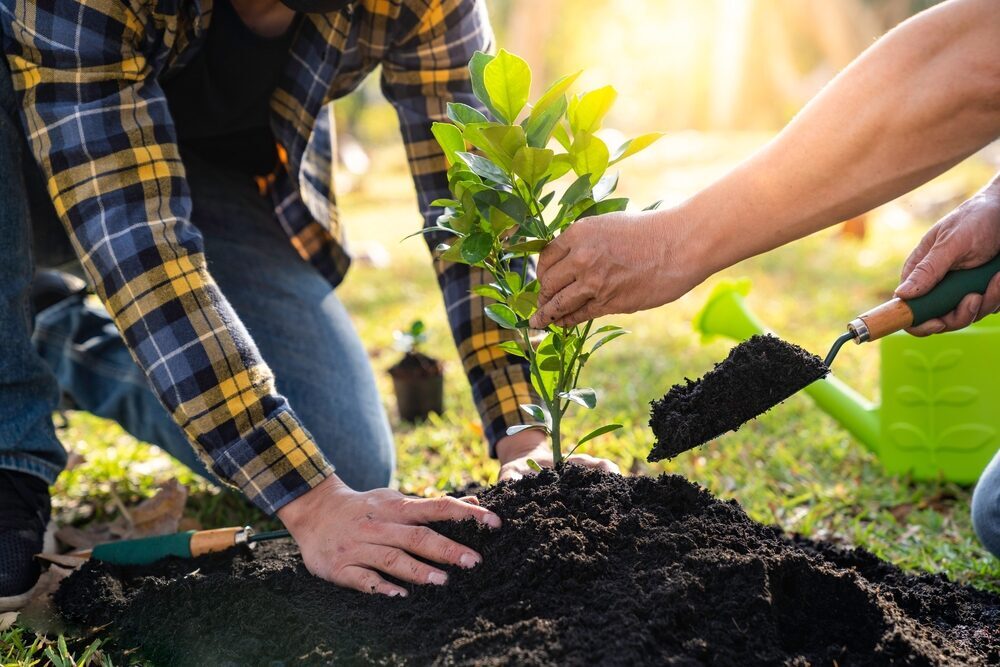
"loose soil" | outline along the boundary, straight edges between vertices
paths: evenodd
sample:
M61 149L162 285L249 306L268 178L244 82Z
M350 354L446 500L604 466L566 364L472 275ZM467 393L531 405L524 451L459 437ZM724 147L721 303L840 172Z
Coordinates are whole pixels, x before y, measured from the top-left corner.
M674 385L663 398L652 402L650 426L658 440L647 458L651 462L673 457L723 434L737 429L746 422L760 415L813 382L826 376L830 371L820 358L797 346L770 335L756 335L732 348L728 357L696 382L685 377L686 383Z
M628 478L570 466L485 489L479 499L504 519L505 527L493 532L471 523L437 525L438 530L481 551L485 562L473 571L453 571L446 587L415 587L405 600L371 596L335 588L308 575L293 545L273 543L255 551L135 568L90 562L64 582L55 599L67 620L84 627L108 625L116 646L160 664L195 665L253 664L516 665L826 665L830 664L983 665L1000 663L1000 597L949 582L941 576L911 576L861 550L849 551L784 536L778 529L751 521L735 501L722 502L679 476Z

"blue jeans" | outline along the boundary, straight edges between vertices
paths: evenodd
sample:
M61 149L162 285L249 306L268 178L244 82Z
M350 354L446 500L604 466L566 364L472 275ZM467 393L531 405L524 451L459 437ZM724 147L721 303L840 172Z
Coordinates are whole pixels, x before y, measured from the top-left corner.
M213 480L184 434L156 398L104 309L88 304L83 297L71 297L39 313L33 324L28 296L36 259L41 266L64 265L69 247L67 236L57 221L21 131L7 65L0 56L0 346L0 467L31 473L52 484L66 463L66 453L56 437L51 418L62 390L82 409L117 422L138 439L157 445L203 476ZM185 160L193 203L192 220L203 234L209 270L254 339L263 358L275 373L276 385L346 483L359 491L388 485L394 467L393 440L365 350L341 302L324 278L297 254L282 231L267 200L259 195L251 178L200 162Z
M973 524L977 534L982 542L993 555L1000 558L1000 452L998 452L984 471L975 489L972 502L972 514Z

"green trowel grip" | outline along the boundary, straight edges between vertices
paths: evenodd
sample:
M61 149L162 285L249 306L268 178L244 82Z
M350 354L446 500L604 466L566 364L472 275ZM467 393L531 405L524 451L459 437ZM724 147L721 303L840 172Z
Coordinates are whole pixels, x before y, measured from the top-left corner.
M983 294L994 276L1000 272L1000 255L986 264L975 268L949 272L928 294L904 301L913 313L913 327L953 311L965 296L972 293Z
M91 558L114 564L125 565L145 565L170 556L185 558L192 558L191 545L192 538L196 531L192 530L185 532L103 544L93 547Z

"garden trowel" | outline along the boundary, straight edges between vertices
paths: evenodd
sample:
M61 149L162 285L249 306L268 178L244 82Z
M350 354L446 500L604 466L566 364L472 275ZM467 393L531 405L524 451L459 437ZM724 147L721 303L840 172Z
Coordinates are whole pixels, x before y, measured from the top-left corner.
M992 278L1000 271L1000 255L981 267L950 272L928 294L909 300L894 298L858 316L849 323L846 332L837 338L825 359L771 335L755 335L733 348L728 357L702 378L673 386L662 399L653 401L650 424L658 440L647 458L651 462L675 456L737 428L830 373L830 366L844 344L852 340L858 344L875 340L951 312L970 293L983 294Z
M101 544L92 549L66 554L71 558L93 559L117 565L146 565L167 557L192 558L211 553L223 552L240 545L246 545L252 548L258 542L290 537L289 531L283 530L255 533L250 526L196 531L192 530L179 533L135 539L123 540ZM43 554L42 556L50 560L59 560Z

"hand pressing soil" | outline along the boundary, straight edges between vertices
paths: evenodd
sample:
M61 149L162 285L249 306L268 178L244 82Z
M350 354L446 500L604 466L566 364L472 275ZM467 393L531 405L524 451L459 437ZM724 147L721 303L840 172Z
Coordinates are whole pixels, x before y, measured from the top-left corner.
M120 651L131 649L159 664L603 665L827 665L834 664L983 665L1000 663L1000 597L952 583L940 576L911 576L863 551L842 551L826 545L786 538L778 529L751 521L735 501L723 502L679 476L630 478L569 466L488 488L479 495L481 503L504 518L503 529L489 532L470 523L439 525L434 528L481 552L485 562L472 571L453 570L447 587L415 587L407 599L371 596L340 589L309 576L291 544L189 561L170 560L144 568L123 568L92 562L66 580L55 597L67 620L82 626L106 625Z

